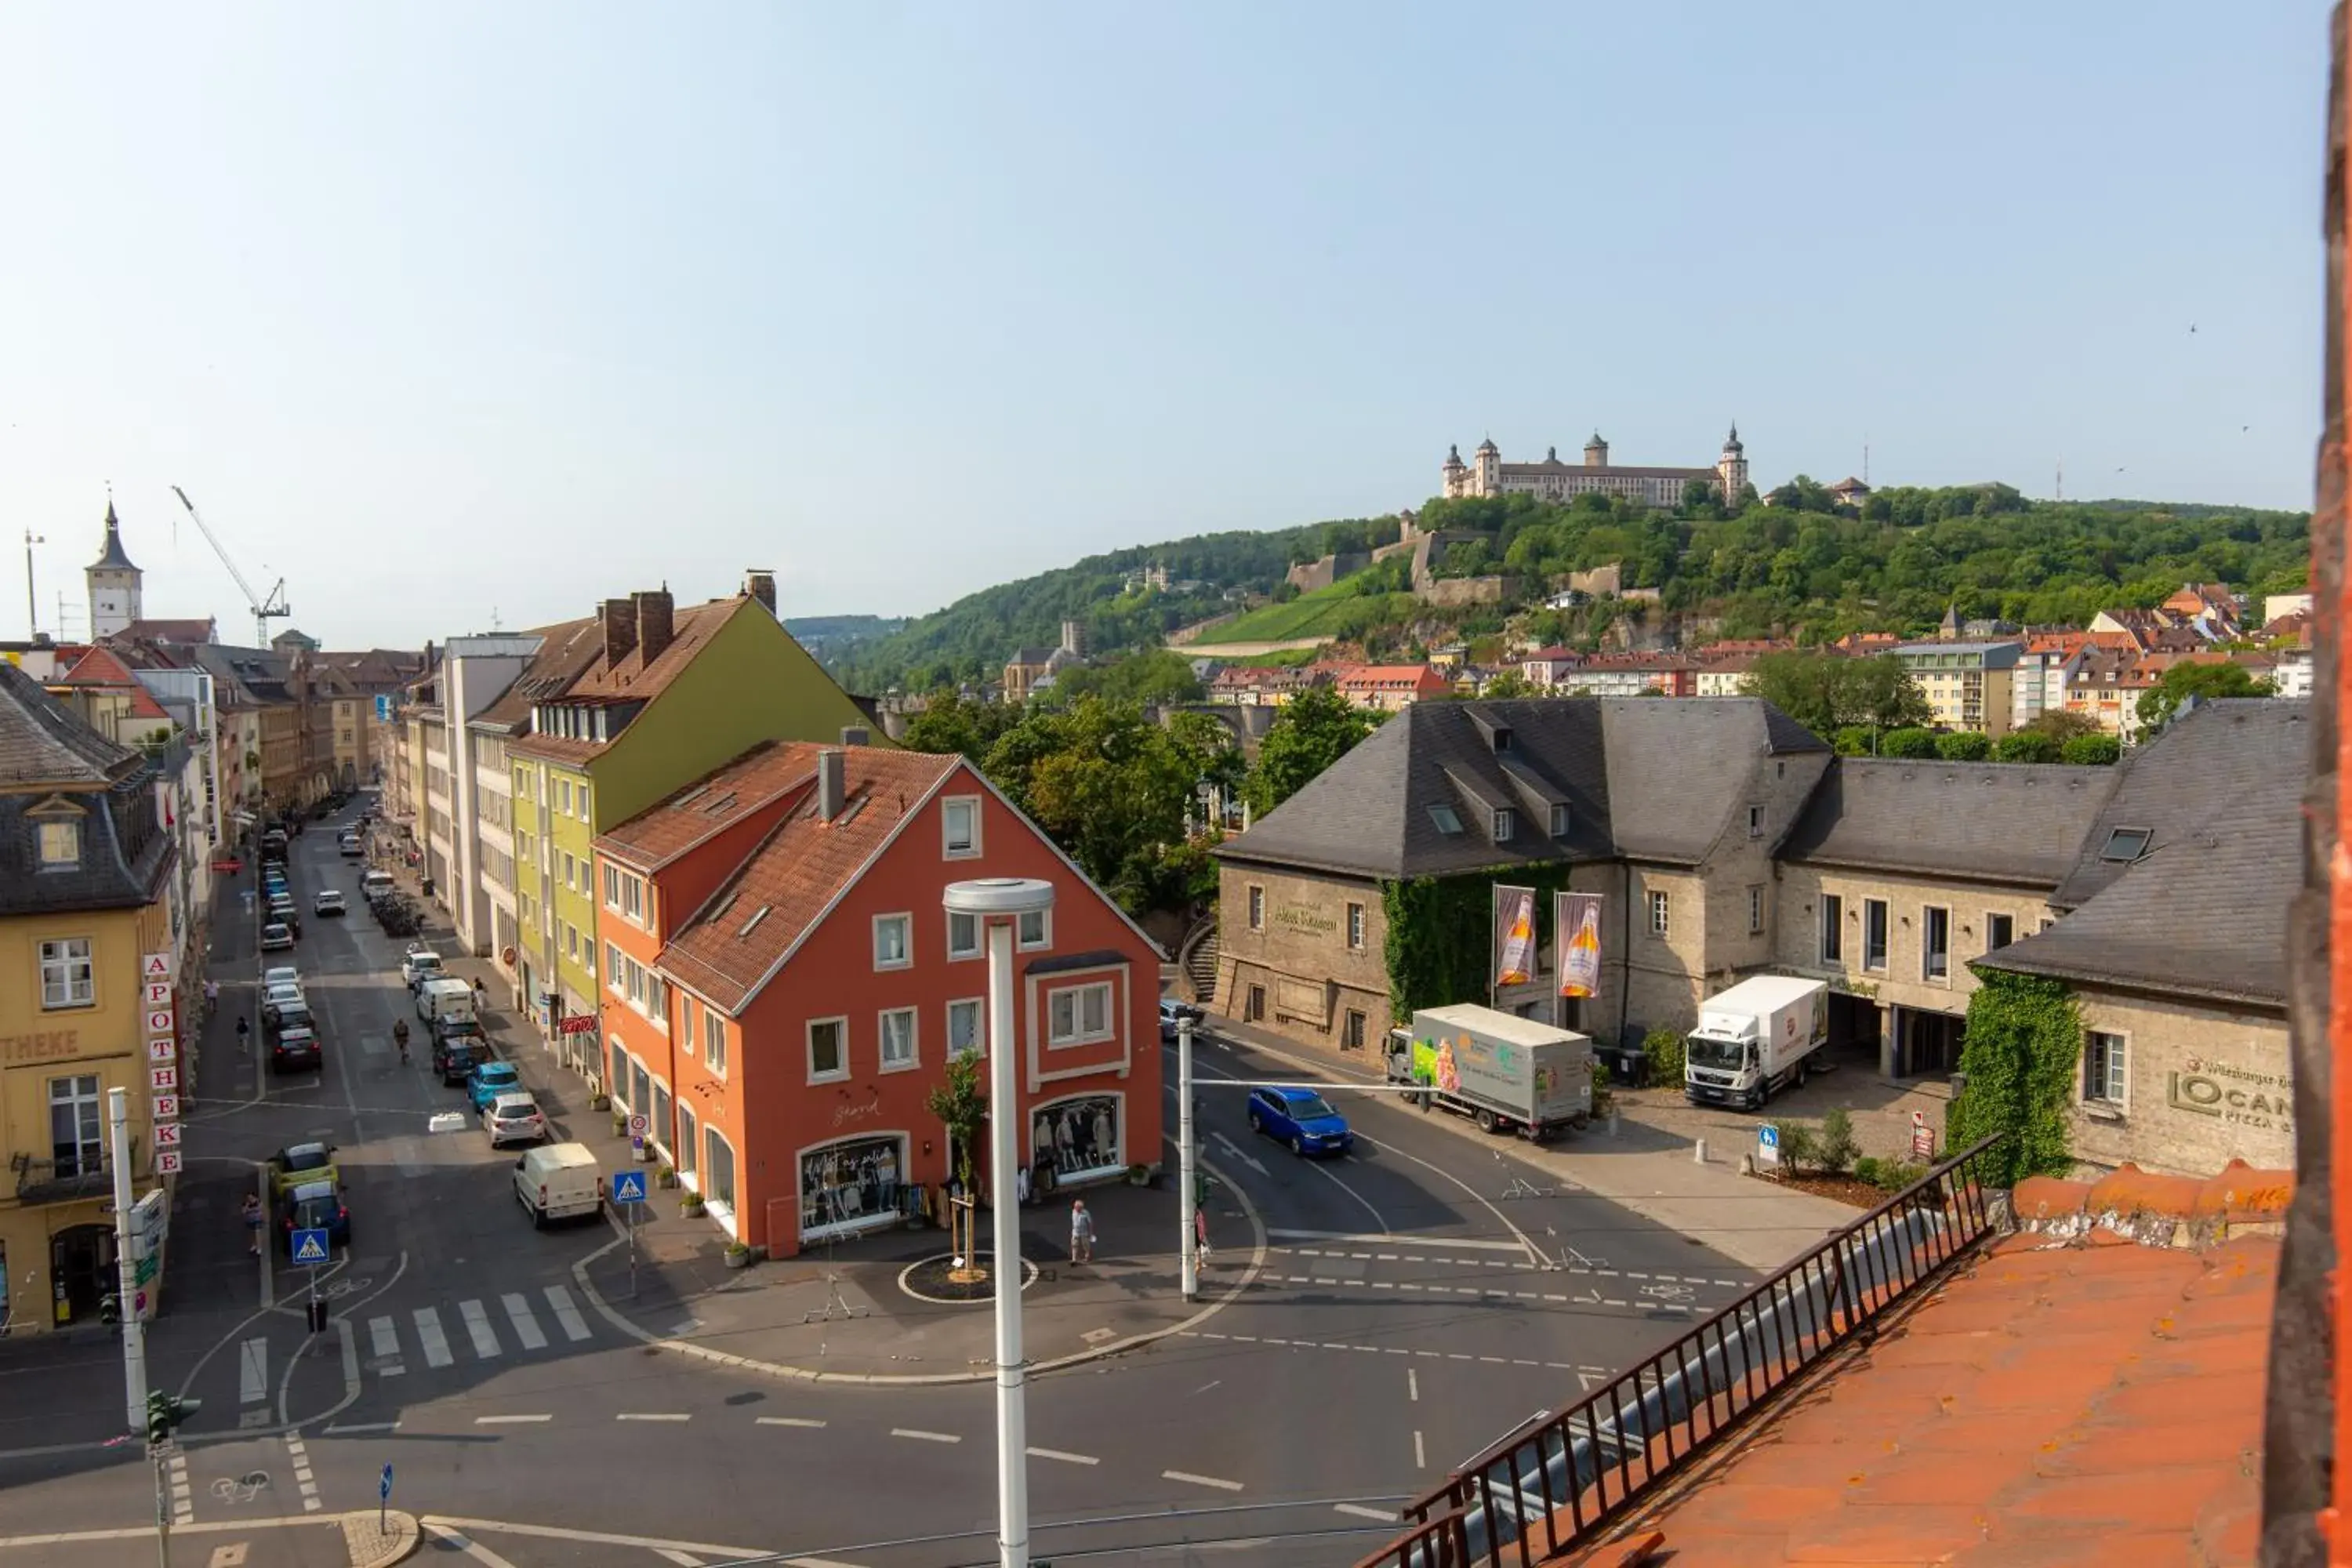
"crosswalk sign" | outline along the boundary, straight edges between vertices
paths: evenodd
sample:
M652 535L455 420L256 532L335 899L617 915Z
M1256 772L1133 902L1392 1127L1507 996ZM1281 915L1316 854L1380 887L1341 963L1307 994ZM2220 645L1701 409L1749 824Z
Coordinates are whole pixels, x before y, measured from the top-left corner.
M298 1264L323 1264L329 1260L329 1236L325 1228L305 1228L292 1231L292 1261Z
M646 1199L646 1185L644 1173L637 1171L616 1172L612 1178L612 1201L616 1204L628 1203L644 1203Z

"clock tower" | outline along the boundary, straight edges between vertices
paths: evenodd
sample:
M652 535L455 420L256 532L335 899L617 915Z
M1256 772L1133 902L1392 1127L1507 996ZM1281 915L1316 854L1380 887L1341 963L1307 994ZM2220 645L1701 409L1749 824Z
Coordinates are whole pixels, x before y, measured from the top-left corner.
M104 545L100 558L85 570L89 600L90 636L92 641L121 633L142 616L142 572L129 559L121 537L121 526L110 497L105 518Z

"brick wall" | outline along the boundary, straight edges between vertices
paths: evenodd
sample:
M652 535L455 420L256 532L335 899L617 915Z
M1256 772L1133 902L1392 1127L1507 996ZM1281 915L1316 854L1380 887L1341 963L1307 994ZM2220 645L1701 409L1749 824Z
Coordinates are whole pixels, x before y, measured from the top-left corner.
M2151 1172L2203 1175L2237 1158L2257 1167L2293 1166L2295 1151L2286 1021L2284 1013L2236 1012L2078 985L2076 994L2085 1030L2122 1036L2126 1041L2126 1100L2119 1115L2085 1103L2081 1067L2075 1075L2070 1142L2079 1163L2094 1171L2109 1171L2127 1162Z

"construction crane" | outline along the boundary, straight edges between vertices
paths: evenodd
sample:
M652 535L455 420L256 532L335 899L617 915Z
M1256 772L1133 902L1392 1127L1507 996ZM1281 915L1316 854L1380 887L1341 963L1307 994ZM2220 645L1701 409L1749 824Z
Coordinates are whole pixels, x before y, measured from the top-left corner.
M257 647L268 647L268 621L290 616L282 577L276 583L266 597L257 595L182 489L173 484L173 492L243 594L256 623Z

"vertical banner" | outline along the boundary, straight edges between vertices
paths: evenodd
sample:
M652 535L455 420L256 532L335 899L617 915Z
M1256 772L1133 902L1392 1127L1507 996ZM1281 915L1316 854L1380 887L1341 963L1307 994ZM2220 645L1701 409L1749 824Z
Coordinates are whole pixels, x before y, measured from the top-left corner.
M1602 900L1599 895L1561 892L1555 893L1555 929L1558 946L1557 968L1559 994L1563 997L1587 998L1598 995L1601 966L1600 922Z
M1538 971L1538 954L1534 921L1536 891L1530 888L1498 885L1494 886L1494 957L1490 991L1529 984Z

